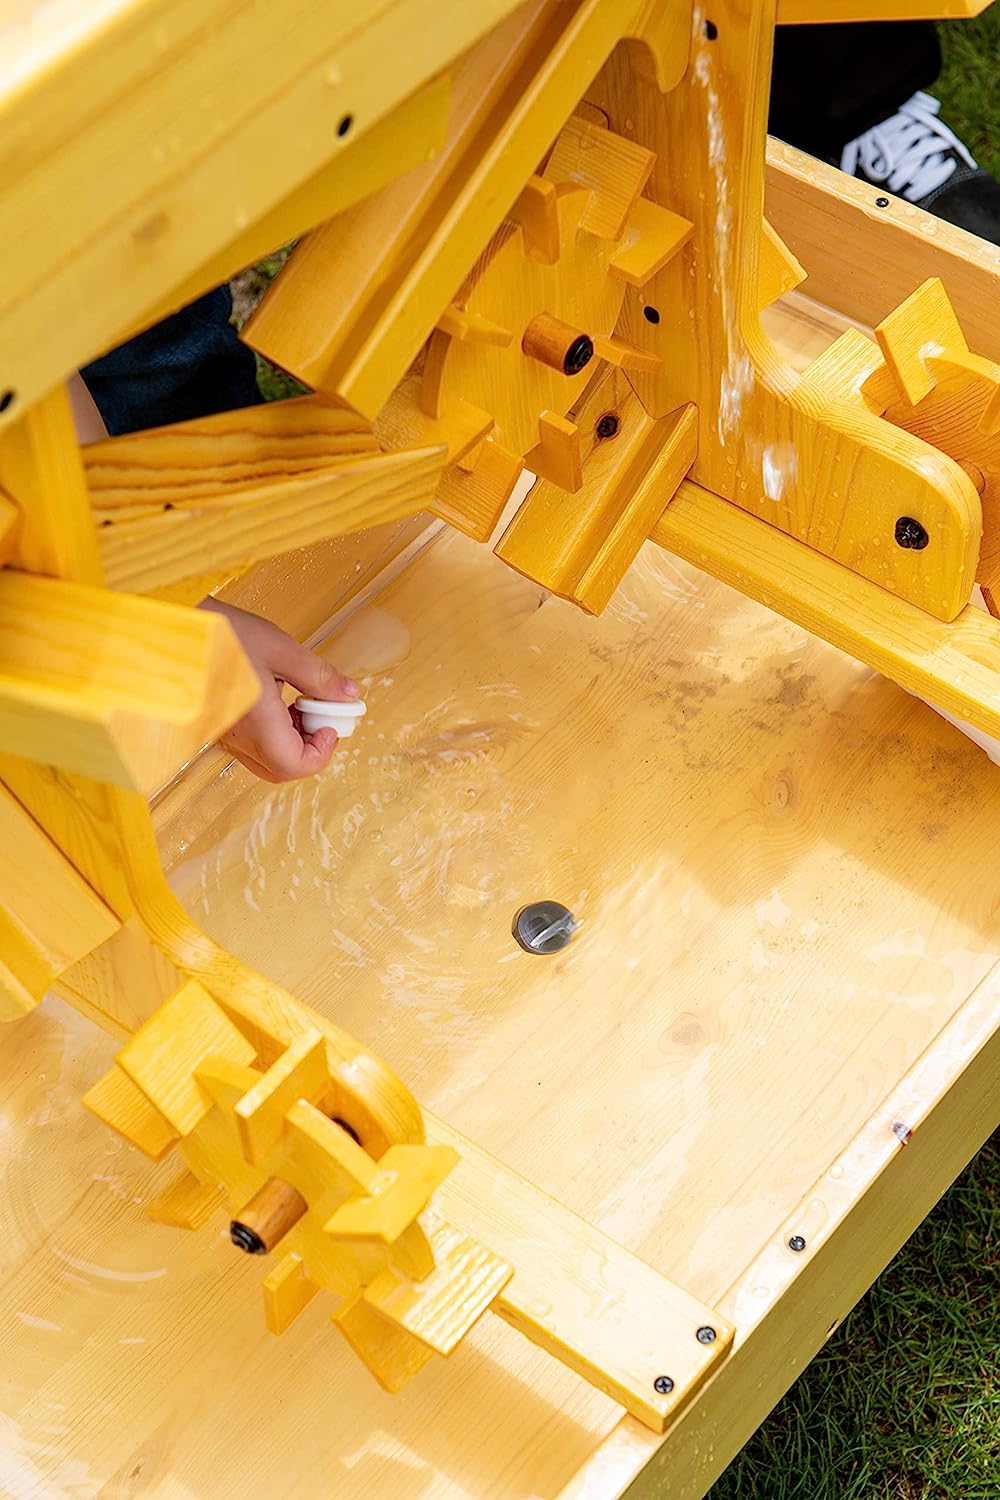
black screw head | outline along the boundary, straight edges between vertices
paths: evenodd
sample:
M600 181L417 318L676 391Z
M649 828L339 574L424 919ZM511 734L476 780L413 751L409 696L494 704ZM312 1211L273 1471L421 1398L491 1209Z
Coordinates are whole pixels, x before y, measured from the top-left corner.
M8 389L0 393L0 413L5 412L12 404L15 399L16 394L13 389Z
M658 1395L669 1395L674 1389L674 1382L671 1377L664 1375L660 1375L654 1379L654 1389Z
M789 1248L794 1252L799 1253L805 1250L806 1246L806 1241L803 1236L796 1234L791 1237L788 1242Z
M718 27L712 20L705 20L703 29L705 37L709 41L715 41L718 36Z
M512 928L513 935L521 947L530 954L547 955L561 951L571 940L578 926L570 910L560 903L553 901L539 901L522 907L515 916Z
M888 208L890 205L890 199L885 196L880 196L875 199L875 206L881 209Z
M620 420L614 412L607 412L600 417L595 428L596 436L601 440L606 440L616 436L620 427Z
M705 1325L699 1328L696 1335L698 1342L704 1345L709 1345L715 1342L717 1335L716 1331L713 1327Z
M923 550L929 544L929 536L923 525L912 517L902 516L896 521L894 534L896 542L901 548L915 550Z
M647 322L655 325L660 322L660 314L657 308L648 305L643 307L643 315Z
M266 1247L262 1239L252 1228L237 1221L232 1221L230 1227L230 1237L233 1244L244 1253L252 1255L261 1255L266 1253Z
M345 114L340 120L337 127L337 133L339 137L344 137L351 129L353 122L353 116L349 114Z
M566 351L563 362L563 370L566 375L572 376L581 372L590 362L594 353L594 347L591 339L587 334L582 334L573 340Z

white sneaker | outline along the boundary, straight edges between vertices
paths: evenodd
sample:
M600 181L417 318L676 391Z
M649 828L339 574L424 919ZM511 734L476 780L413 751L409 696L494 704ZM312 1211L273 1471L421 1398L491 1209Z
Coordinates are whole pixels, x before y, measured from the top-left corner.
M963 177L977 172L977 163L967 148L939 118L940 102L924 92L917 92L892 116L846 144L841 154L840 169L924 207L958 172Z

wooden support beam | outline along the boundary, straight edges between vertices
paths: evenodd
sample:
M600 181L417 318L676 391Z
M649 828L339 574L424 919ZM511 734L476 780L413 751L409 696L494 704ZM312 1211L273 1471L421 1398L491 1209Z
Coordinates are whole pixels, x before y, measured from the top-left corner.
M71 371L114 344L161 305L165 288L175 287L354 144L355 140L514 10L519 0L398 0L389 8L375 0L335 9L309 0L119 0L55 28L40 11L14 21L0 70L0 169L7 220L22 228L6 245L0 300L0 349L6 350L0 389L14 394L0 425L15 417Z
M333 463L324 468L231 490L220 495L175 504L166 510L160 503L118 521L114 513L95 513L102 524L98 533L107 581L111 588L146 592L204 572L206 567L239 570L283 552L414 514L428 507L441 477L446 449L438 447L391 453L378 453Z
M1000 363L1000 324L995 313L1000 297L1000 265L994 246L882 190L859 181L772 138L767 147L766 204L768 220L805 269L808 278L804 289L811 297L868 326L876 326L911 292L932 276L941 277L971 349Z
M777 24L804 24L876 21L931 20L960 19L978 16L991 4L993 0L777 0Z
M410 365L490 237L513 205L593 76L622 36L643 33L650 22L649 4L608 5L602 0L582 0L574 6L534 0L464 57L454 70L453 126L442 153L434 162L323 227L303 242L244 331L248 343L309 383L373 418ZM646 39L649 46L669 43L654 27Z
M505 563L595 615L604 609L697 454L697 420L693 406L655 422L648 417L625 377L611 371L574 415L587 447L582 486L574 495L544 480L532 489L495 551Z
M57 977L115 933L120 923L61 851L1 784L0 787L0 1020L8 1020L26 1012L43 997Z
M449 76L444 73L430 81L350 143L330 161L217 252L144 315L140 324L146 326L232 278L237 272L365 198L439 151L446 131L451 93Z
M1000 737L1000 623L981 610L968 605L951 624L942 621L687 480L651 533L657 543L868 664L908 690L935 702L959 719L991 735Z
M268 403L120 436L90 445L81 450L91 503L102 518L132 510L146 512L150 506L168 507L207 497L220 498L230 491L239 493L256 484L275 482L325 468L339 460L377 453L379 445L369 422L314 395Z
M159 786L207 742L221 734L254 703L259 689L258 677L244 656L227 621L220 616L175 605L112 594L105 590L8 571L0 572L0 751L149 793Z
M68 395L64 387L54 388L0 435L0 490L20 511L20 524L13 540L13 560L29 571L96 584L101 583L101 568L85 478Z

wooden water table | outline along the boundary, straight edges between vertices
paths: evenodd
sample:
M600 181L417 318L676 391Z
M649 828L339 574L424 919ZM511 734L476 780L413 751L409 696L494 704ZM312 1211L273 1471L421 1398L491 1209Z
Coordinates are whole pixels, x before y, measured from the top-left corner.
M0 549L0 1116L3 1126L0 1491L4 1496L544 1500L702 1494L1000 1120L996 767L927 702L987 735L999 734L1000 260L995 249L765 138L774 23L972 13L982 4L806 0L392 0L62 0L1 3ZM64 383L81 364L290 239L301 242L242 335L314 394L79 448ZM268 788L209 745L249 708L257 681L223 617L191 607L212 590L271 616L364 680L369 717L320 780Z

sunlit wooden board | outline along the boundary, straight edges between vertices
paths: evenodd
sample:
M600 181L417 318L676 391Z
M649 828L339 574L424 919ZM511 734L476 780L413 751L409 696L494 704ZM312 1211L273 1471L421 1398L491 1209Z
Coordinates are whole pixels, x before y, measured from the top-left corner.
M260 1265L234 1257L218 1220L194 1237L143 1222L140 1202L160 1176L83 1114L77 1094L106 1067L112 1044L54 1002L5 1035L0 1060L4 1163L0 1366L5 1371L0 1476L27 1474L54 1495L244 1496L248 1493L429 1500L609 1500L647 1463L681 1500L701 1494L774 1380L787 1383L892 1248L923 1192L938 1192L1000 1108L972 1061L996 1033L997 881L994 858L997 774L986 758L926 707L800 630L649 546L601 620L585 619L457 536L438 542L353 616L324 650L366 679L370 716L323 782L270 790L235 771L163 802L160 838L179 891L211 932L382 1052L424 1103L699 1296L733 1314L741 1333L739 1385L721 1375L662 1446L495 1320L398 1398L382 1397L334 1338L320 1297L279 1344L263 1332L256 1299ZM529 959L509 936L517 906L543 895L566 901L585 924L561 958ZM896 1183L890 1239L859 1228L855 1256L811 1255L836 1224L863 1226L884 1180ZM965 1072L979 1104L951 1118ZM785 1246L795 1225L811 1243L798 1259ZM918 1127L905 1150L891 1127L910 1118Z

